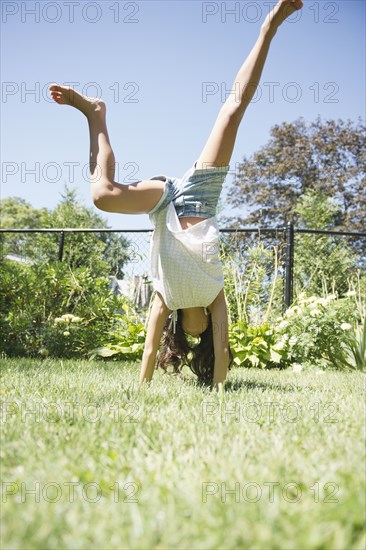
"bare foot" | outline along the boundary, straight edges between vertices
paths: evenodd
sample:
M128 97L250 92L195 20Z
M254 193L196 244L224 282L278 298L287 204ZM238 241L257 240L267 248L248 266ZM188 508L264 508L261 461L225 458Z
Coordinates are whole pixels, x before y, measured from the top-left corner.
M97 98L90 98L81 94L70 87L53 84L49 88L51 97L56 103L61 104L69 105L81 111L88 118L98 113L105 114L106 108L104 101Z
M269 14L266 18L263 25L264 28L270 28L275 31L286 19L296 11L301 9L303 6L302 0L280 0L277 4Z

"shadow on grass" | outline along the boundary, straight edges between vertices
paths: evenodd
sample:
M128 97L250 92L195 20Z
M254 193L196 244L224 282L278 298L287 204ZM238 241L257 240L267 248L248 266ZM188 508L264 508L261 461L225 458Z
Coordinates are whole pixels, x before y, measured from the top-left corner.
M303 387L292 384L275 384L271 383L255 382L244 380L228 380L225 384L225 392L234 392L239 391L244 388L246 389L255 390L259 389L264 390L275 390L287 392L302 391Z
M283 384L279 383L265 382L253 381L235 378L230 380L230 373L228 378L225 383L225 393L232 393L239 392L244 389L251 390L261 390L265 391L270 390L275 390L285 392L295 392L304 391L303 387L296 384L288 383ZM211 382L210 384L201 382L195 377L180 375L179 377L183 383L197 388L198 389L207 389L212 387Z
M12 358L8 360L12 363L12 372L26 372L31 374L38 369L43 370L48 367L55 372L65 369L65 375L68 371L71 373L80 368L80 362L84 363L82 367L87 369L91 367L103 372L110 373L112 368L113 375L116 375L116 371L121 371L121 375L124 369L136 369L136 380L129 381L126 387L123 388L123 392L128 399L138 391L138 378L139 366L138 362L126 361L98 361L90 362L86 360L74 359L49 358L44 360L31 358ZM228 378L225 384L225 393L232 393L239 392L243 390L259 390L263 391L274 390L285 392L295 392L304 391L304 387L293 383L275 383L272 381L265 382L254 380L248 380L247 378L251 377L250 369L246 369L242 372L229 372ZM171 377L183 384L201 390L207 390L211 388L213 384L199 381L196 376L187 369L187 371L175 374L169 372L164 374L164 376ZM268 374L285 372L282 369L271 369ZM253 372L253 379L257 375Z

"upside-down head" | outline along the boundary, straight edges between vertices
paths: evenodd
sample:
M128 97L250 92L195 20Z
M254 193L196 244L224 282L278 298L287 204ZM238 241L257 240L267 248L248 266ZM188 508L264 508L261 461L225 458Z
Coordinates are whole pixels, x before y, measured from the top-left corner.
M164 329L161 347L157 357L157 367L163 369L166 373L171 365L175 374L179 373L186 364L190 369L198 378L198 381L206 385L211 385L213 381L214 371L214 361L215 357L214 353L213 332L211 314L208 314L208 323L207 328L195 338L185 332L182 327L182 319L183 315L182 310L178 310L178 316L174 333L173 326L173 320L170 316L166 322ZM229 346L229 354L230 358L229 369L231 368L233 357Z

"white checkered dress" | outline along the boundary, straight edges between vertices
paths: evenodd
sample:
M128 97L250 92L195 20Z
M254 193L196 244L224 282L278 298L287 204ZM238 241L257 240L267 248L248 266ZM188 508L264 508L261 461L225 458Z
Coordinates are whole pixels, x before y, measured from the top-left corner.
M210 217L199 223L183 230L181 226L172 202L156 214L151 214L150 219L155 227L150 248L153 283L154 289L160 292L168 308L174 311L184 308L193 307L206 307L211 304L224 285L224 279L221 261L219 255L219 231L216 217Z

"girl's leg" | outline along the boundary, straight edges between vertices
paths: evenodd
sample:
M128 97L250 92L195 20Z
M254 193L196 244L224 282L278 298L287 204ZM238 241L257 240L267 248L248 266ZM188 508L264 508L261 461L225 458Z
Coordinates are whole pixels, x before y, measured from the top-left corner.
M94 203L100 210L130 214L147 213L155 206L161 197L164 189L164 182L157 180L144 180L128 185L120 184L114 181L115 173L115 157L109 139L106 123L106 108L104 102L100 100L94 100L80 94L73 89L55 84L50 87L51 96L57 103L70 105L81 111L86 116L89 125L90 141L90 158L91 192Z
M259 36L252 50L236 76L231 93L222 107L208 140L197 162L196 168L205 168L211 166L221 166L229 164L234 146L238 128L245 112L257 88L268 53L271 41L282 22L296 10L301 9L303 0L280 0L276 6L266 18L261 28ZM239 87L239 97L238 99L235 87Z

